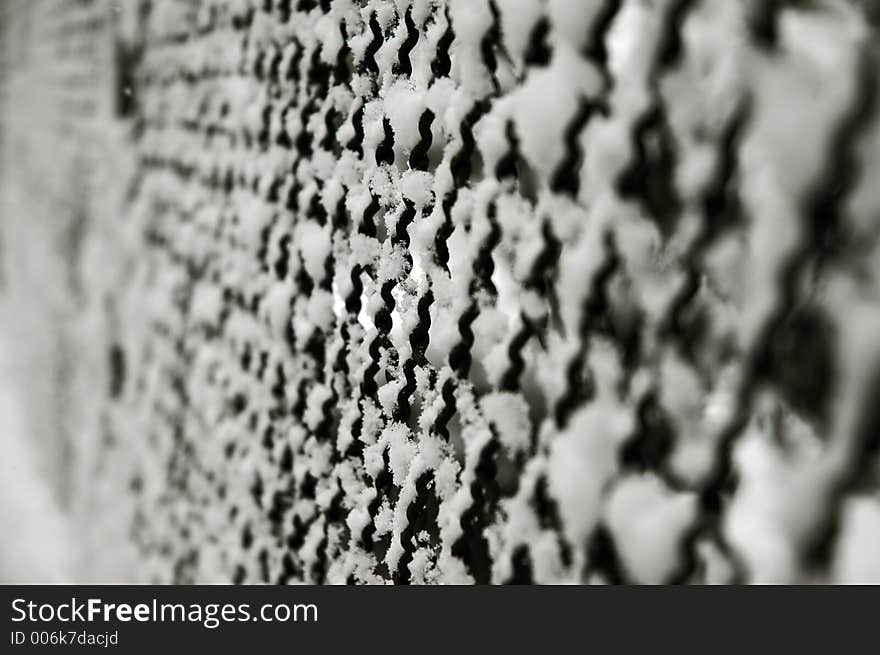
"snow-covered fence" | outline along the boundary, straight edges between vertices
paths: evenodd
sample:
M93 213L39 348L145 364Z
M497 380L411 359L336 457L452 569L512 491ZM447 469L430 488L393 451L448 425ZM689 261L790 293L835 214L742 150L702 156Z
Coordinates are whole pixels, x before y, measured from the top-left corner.
M117 3L83 3L112 18L106 37L116 53L107 128L109 175L85 194L103 217L82 240L111 245L73 257L94 273L83 285L90 330L106 385L79 390L90 428L79 488L91 540L133 548L131 575L145 580L333 583L865 581L880 579L877 386L880 381L880 192L880 46L876 3L847 1L573 0L296 0ZM15 175L6 150L2 183L33 195L34 175ZM21 117L22 104L6 91L7 112Z

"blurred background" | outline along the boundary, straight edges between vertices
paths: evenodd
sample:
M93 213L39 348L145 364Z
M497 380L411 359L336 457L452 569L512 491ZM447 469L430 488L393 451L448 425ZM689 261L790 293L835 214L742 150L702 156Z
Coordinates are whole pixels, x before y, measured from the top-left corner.
M99 408L108 380L108 356L103 346L108 323L108 286L118 281L123 252L120 209L130 165L125 114L128 91L119 61L125 51L126 21L136 15L138 2L81 1L59 2L0 1L0 522L7 536L0 541L0 580L8 582L88 580L104 563L83 556L88 538L82 526L94 523L78 516L86 505L81 477L92 471Z

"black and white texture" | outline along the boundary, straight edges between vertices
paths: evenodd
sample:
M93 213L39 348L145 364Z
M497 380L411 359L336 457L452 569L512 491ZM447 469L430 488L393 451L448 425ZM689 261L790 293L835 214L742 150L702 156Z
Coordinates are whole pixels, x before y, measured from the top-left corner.
M30 411L46 415L41 446L60 458L55 489L82 538L90 575L153 582L320 583L596 583L880 582L880 29L878 4L865 0L158 0L126 3L97 0L2 3L2 282L8 306L31 320L28 340L53 366Z

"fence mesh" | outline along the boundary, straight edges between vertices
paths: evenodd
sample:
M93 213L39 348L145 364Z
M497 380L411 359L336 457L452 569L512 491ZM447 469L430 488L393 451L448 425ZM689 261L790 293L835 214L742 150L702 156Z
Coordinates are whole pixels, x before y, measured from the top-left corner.
M5 4L3 18L28 15L38 26L60 11L82 18L58 31L101 30L108 45L104 150L97 153L82 120L42 141L37 127L16 135L13 124L45 124L37 104L76 121L63 99L25 102L6 84L3 138L3 193L17 188L29 203L57 164L57 135L79 135L65 199L87 197L81 249L65 254L87 299L67 312L92 317L77 334L100 337L93 381L79 392L95 436L81 465L81 503L99 548L109 524L134 551L132 577L165 582L447 583L864 581L880 575L877 388L880 383L880 198L875 185L880 166L880 45L877 3L701 0L335 0L94 2ZM16 172L15 137L49 161L37 172ZM65 79L28 77L19 88L61 90ZM89 160L106 172L90 187L75 177ZM72 66L74 53L54 52L41 72ZM8 80L19 65L6 47L1 79ZM91 97L83 83L70 81L75 95Z

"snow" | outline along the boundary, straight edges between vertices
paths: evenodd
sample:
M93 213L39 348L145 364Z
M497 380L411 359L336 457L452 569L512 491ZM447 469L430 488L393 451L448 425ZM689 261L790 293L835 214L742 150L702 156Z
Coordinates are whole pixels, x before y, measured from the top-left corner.
M501 392L495 392L483 396L480 402L481 408L486 419L495 429L499 439L513 457L527 450L530 442L530 422L528 414L529 408L523 398L517 394Z
M595 403L572 416L569 428L557 436L551 444L549 459L549 484L551 492L558 503L566 537L573 543L583 543L591 533L600 517L605 489L618 472L619 468L617 453L623 439L631 429L631 418L625 408L609 400L603 403Z
M620 545L620 555L627 571L638 584L659 584L664 582L677 566L683 534L692 520L696 510L694 493L677 494L668 489L655 475L625 477L618 482L609 496L605 511L606 519L616 542Z
M835 564L835 578L844 584L880 584L880 556L877 552L877 545L880 541L880 504L875 499L859 498L847 502L843 515L841 537Z

